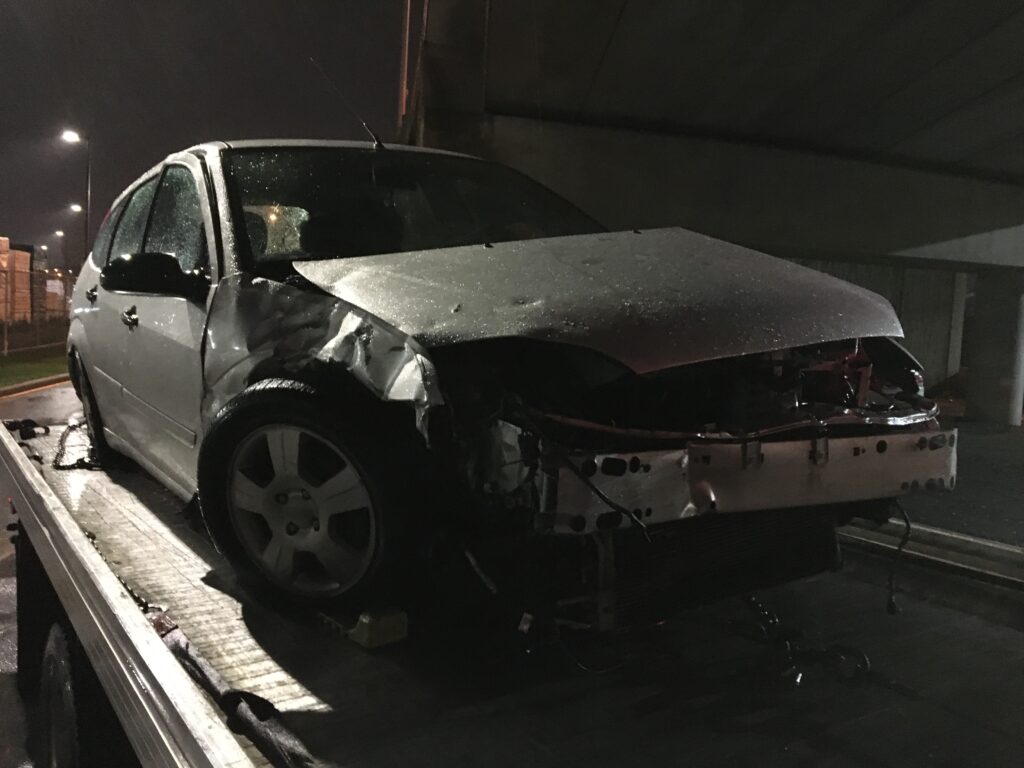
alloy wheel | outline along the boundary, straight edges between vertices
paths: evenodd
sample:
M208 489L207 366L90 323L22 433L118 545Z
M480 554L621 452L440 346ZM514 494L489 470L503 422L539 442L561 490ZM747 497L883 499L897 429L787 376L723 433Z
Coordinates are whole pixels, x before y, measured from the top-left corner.
M271 424L259 428L247 435L234 452L228 473L228 505L232 524L250 560L270 581L290 592L311 596L341 595L357 584L372 566L379 538L371 496L363 474L355 462L337 445L306 428L285 424Z

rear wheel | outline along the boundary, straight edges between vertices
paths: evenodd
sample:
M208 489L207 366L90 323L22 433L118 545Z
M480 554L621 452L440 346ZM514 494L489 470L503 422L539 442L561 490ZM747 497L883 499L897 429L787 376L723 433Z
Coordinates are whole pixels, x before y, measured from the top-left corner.
M105 438L102 418L90 383L80 356L76 351L72 355L72 374L77 384L77 389L83 408L83 417L93 451L93 458L101 463L110 459L113 453Z

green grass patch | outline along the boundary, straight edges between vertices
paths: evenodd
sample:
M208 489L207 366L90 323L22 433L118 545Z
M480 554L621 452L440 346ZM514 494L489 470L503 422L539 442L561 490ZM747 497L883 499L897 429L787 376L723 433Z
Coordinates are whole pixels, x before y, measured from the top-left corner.
M5 357L0 355L0 388L6 387L32 380L60 374L67 372L67 360L64 347L61 345L40 350L33 350L25 352L14 352Z

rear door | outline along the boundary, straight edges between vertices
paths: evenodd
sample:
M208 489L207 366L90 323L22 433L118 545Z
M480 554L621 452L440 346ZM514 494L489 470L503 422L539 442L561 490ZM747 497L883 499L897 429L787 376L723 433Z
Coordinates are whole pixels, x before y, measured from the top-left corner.
M94 393L106 428L122 439L127 436L129 420L123 406L123 386L128 377L131 361L128 351L128 331L121 318L124 303L122 295L105 290L100 284L98 271L90 281L84 273L79 279L92 283L89 316L86 326L88 349L83 352L83 357ZM115 256L140 251L158 179L156 175L138 187L115 213L119 215L108 253ZM92 257L98 270L102 270L108 255L94 250Z
M132 412L130 442L181 491L194 491L202 393L202 346L211 289L204 296L191 298L158 294L119 294L123 308L137 324L127 333L127 353L132 362L125 381L124 398L128 410ZM173 159L166 165L157 190L141 251L174 255L183 271L198 270L212 276L209 255L215 246L203 168L197 157L189 155Z
M120 200L108 213L101 224L92 250L82 266L72 297L72 321L69 328L69 346L77 350L80 355L90 381L97 379L94 363L102 351L90 349L90 343L103 343L98 327L99 316L99 275L106 262L117 224L124 209L130 199L130 195Z

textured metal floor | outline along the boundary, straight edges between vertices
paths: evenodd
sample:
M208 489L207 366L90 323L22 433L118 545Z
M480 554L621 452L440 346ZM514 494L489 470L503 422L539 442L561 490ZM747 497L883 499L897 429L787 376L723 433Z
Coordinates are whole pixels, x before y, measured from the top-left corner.
M303 614L283 615L238 589L224 560L185 522L180 503L140 471L45 471L49 479L118 575L149 600L164 607L233 685L262 693L284 710L287 724L323 759L352 766L531 765L545 766L700 765L1018 765L1024 742L1024 601L1021 596L909 568L902 578L901 615L885 613L885 563L852 557L847 570L769 591L764 596L813 643L853 645L871 656L874 669L864 678L850 681L819 665L807 664L800 687L781 684L777 649L751 637L749 612L736 600L693 612L651 630L574 645L572 651L592 672L582 672L568 654L525 656L511 644L464 642L468 630L457 617L429 641L416 640L369 654ZM38 441L44 457L52 456L54 438Z
M84 470L54 470L50 465L58 440L57 433L31 441L44 458L43 471L46 479L120 579L145 602L163 608L199 650L220 671L232 688L254 692L270 700L282 712L324 712L328 706L285 671L252 636L231 570L208 541L189 527L180 501L134 466L103 472ZM81 433L75 432L68 441L68 457L82 453ZM258 765L265 761L249 744L246 750Z

